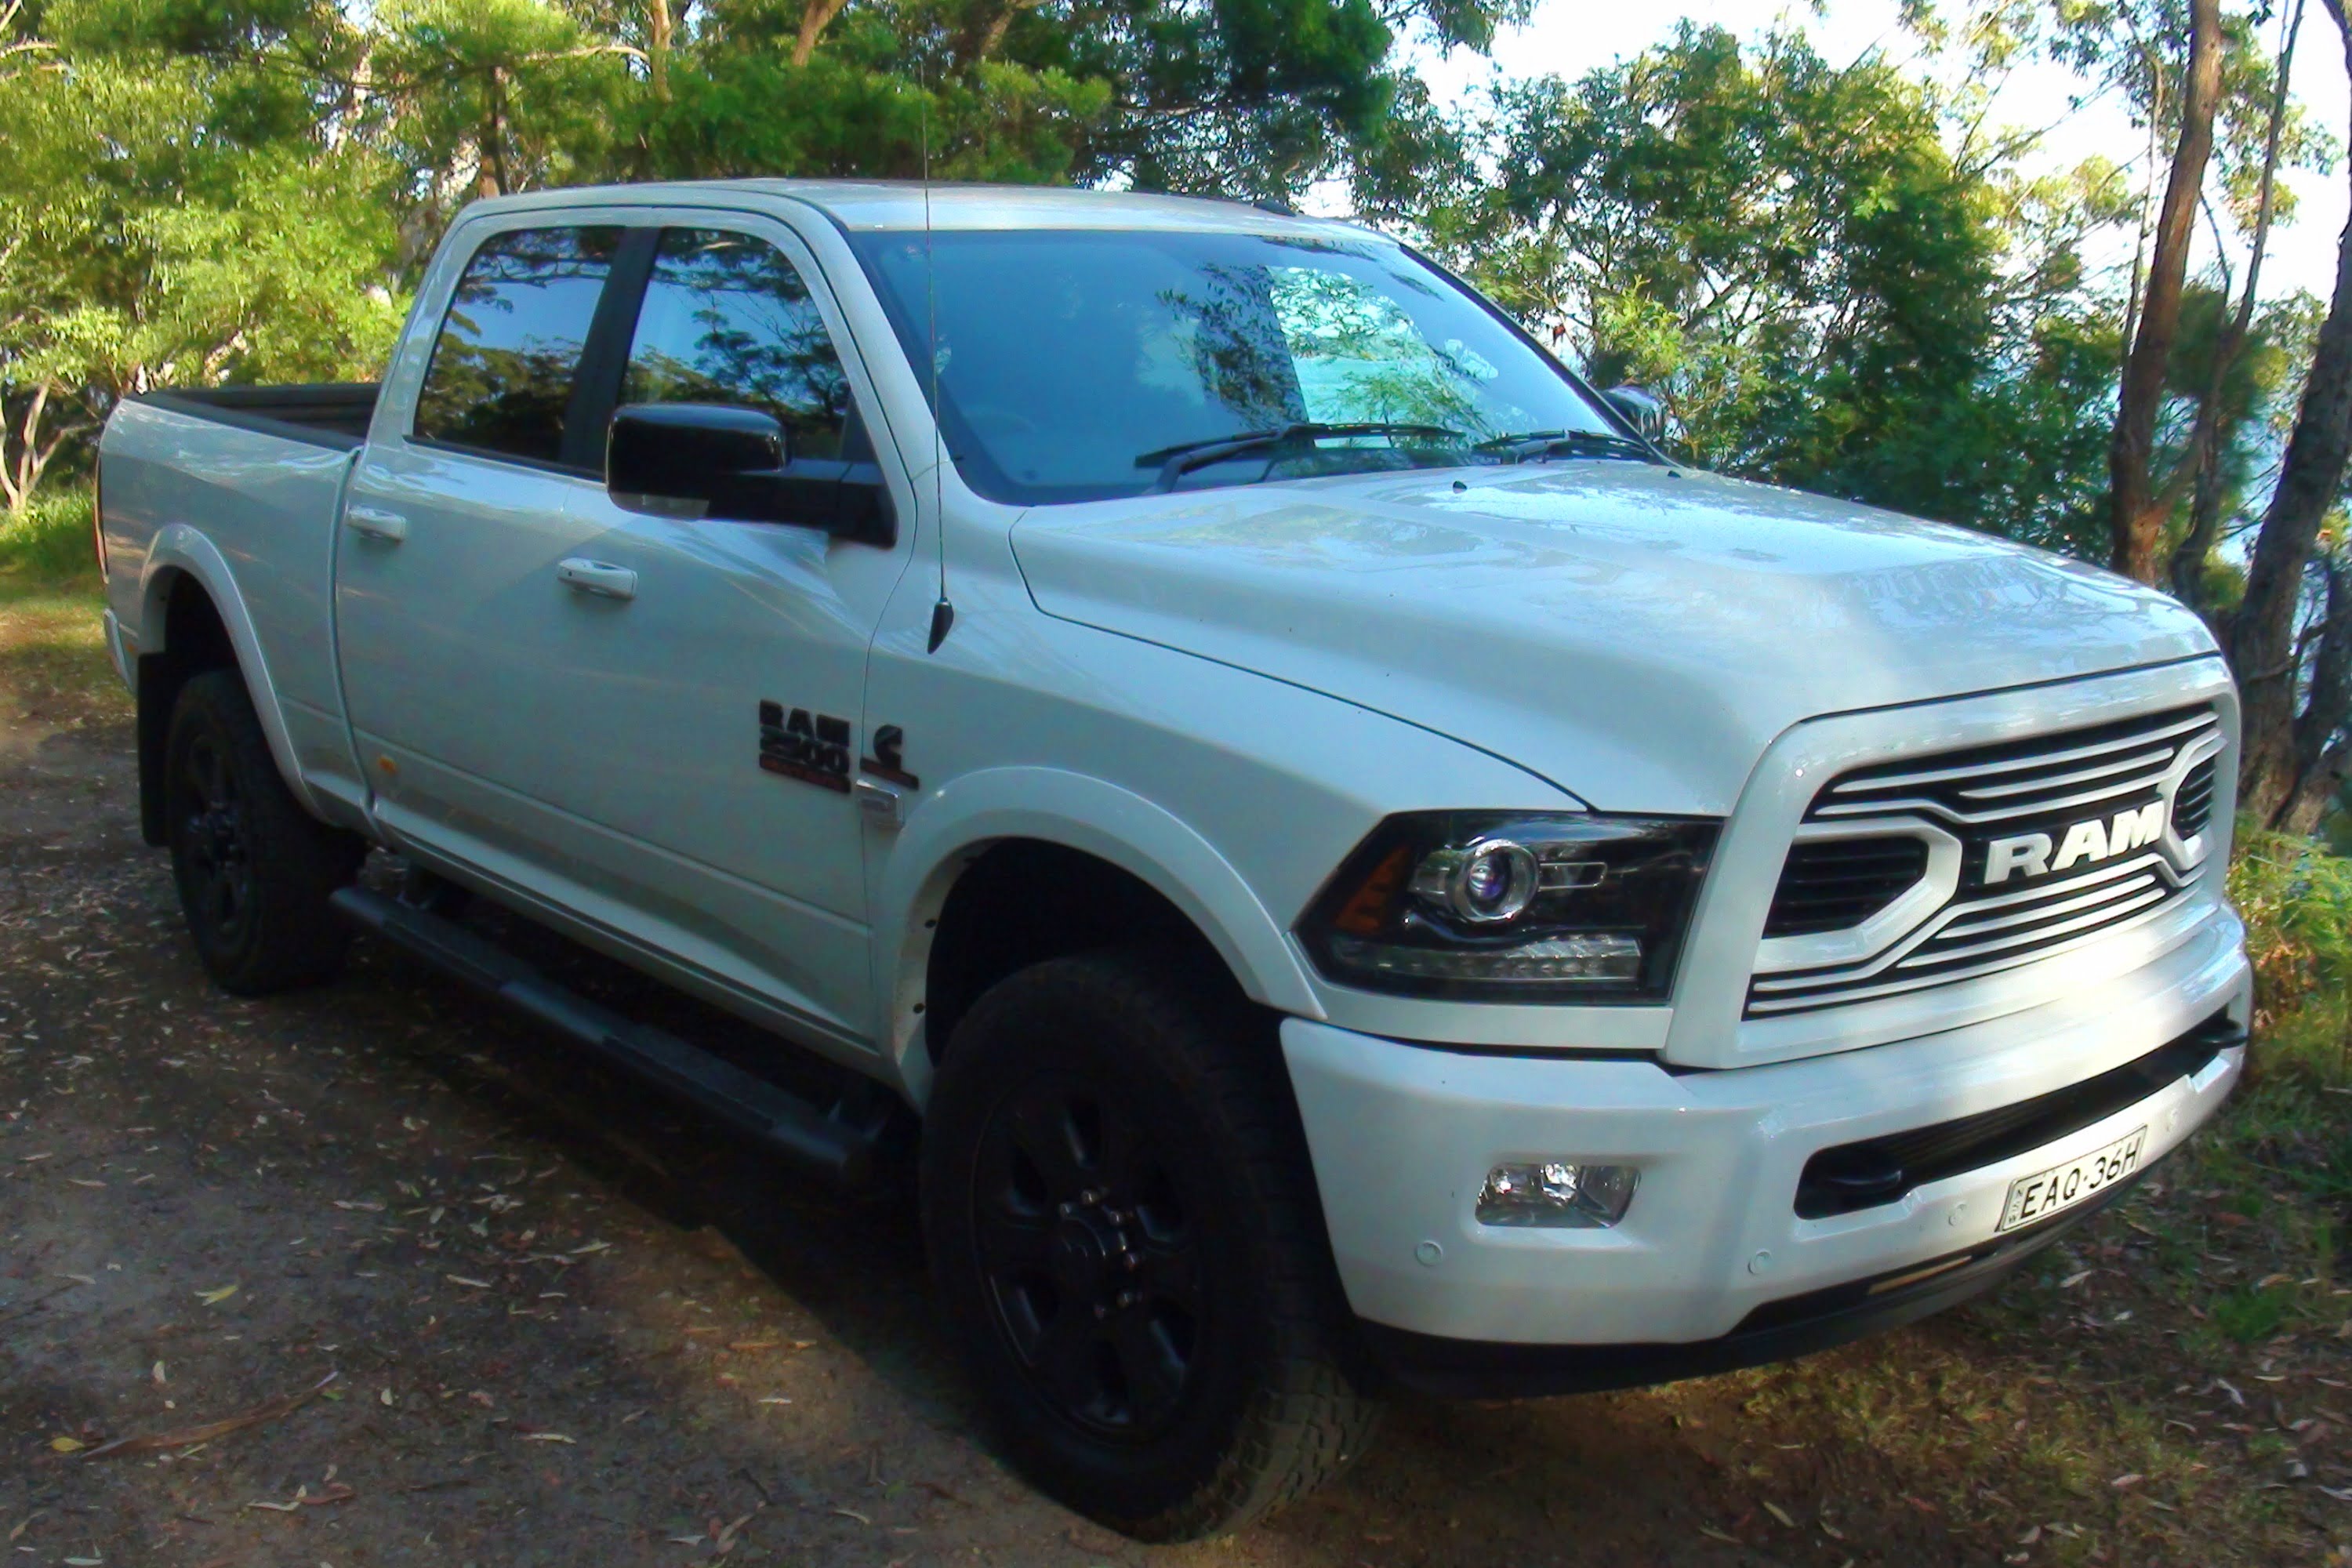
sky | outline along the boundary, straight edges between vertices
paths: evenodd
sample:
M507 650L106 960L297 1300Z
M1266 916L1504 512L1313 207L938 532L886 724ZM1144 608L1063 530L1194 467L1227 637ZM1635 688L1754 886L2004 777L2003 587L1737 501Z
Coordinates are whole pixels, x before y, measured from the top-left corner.
M1829 0L1822 14L1785 0L1723 0L1703 6L1594 5L1588 0L1539 0L1531 22L1499 37L1490 59L1463 49L1447 56L1422 47L1412 58L1441 105L1457 102L1500 71L1517 78L1559 74L1571 79L1668 39L1681 19L1725 26L1744 39L1757 38L1778 21L1807 34L1824 58L1843 66L1876 48L1899 61L1915 56L1916 45L1897 24L1897 0ZM2139 169L2147 140L2115 101L2095 101L2069 113L2068 100L2086 90L2084 80L2058 68L2043 66L2019 71L2003 86L1993 110L1996 121L2022 127L2058 126L2045 140L2035 169L2068 167L2095 153ZM2294 222L2273 228L2261 292L2275 299L2301 288L2325 300L2332 290L2337 237L2347 218L2347 185L2341 169L2335 174L2289 170L2284 179L2298 198ZM2336 32L2322 5L2308 5L2290 89L2316 122L2345 139L2351 95ZM2127 268L2133 237L2116 236L2111 255L2085 258ZM2192 259L2200 268L2210 264L2210 246L2200 226L2202 247Z

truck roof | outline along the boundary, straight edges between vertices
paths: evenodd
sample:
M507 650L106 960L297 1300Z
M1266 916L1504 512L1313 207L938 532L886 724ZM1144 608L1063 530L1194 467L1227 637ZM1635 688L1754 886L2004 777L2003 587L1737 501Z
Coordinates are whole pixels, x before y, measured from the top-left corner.
M1027 185L933 182L928 186L929 224L937 230L1069 229L1171 229L1363 237L1369 231L1352 224L1275 211L1242 202L1176 195ZM595 203L642 205L707 205L740 195L786 198L817 208L847 230L920 229L926 223L926 187L921 182L751 178L719 181L666 182L562 188L488 199L476 207L492 211L533 210Z

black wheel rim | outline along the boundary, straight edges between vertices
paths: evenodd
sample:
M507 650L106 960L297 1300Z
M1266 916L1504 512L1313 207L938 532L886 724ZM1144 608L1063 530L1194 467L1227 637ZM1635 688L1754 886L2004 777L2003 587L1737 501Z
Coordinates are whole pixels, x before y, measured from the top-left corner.
M215 737L200 733L191 738L183 753L180 779L182 796L183 889L190 911L220 945L233 947L240 941L256 906L255 875L249 847L245 805L225 752Z
M1093 1435L1141 1443L1169 1429L1198 1385L1205 1342L1199 1226L1176 1176L1144 1120L1104 1089L1066 1071L1036 1076L998 1102L982 1131L973 1193L976 1250L993 1320L1032 1389L1066 1421Z

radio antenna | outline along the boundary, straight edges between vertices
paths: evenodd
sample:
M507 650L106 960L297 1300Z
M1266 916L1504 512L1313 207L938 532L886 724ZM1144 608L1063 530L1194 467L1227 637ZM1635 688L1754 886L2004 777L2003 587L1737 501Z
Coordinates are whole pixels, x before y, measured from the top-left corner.
M933 516L940 594L932 610L927 651L936 653L954 622L954 611L948 590L943 492L944 447L941 420L940 372L932 214L929 110L930 99L928 60L918 78L921 94L919 121L921 165L921 189L924 222L924 254L928 321L929 399L933 416Z

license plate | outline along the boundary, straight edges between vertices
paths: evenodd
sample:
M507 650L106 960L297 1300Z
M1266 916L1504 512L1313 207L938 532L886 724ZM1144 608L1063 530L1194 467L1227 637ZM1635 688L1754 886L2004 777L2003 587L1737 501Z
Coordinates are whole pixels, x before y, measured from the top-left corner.
M2037 1220L2087 1199L2137 1169L2147 1129L2144 1126L2118 1141L2063 1164L2016 1180L2011 1184L1998 1232Z

